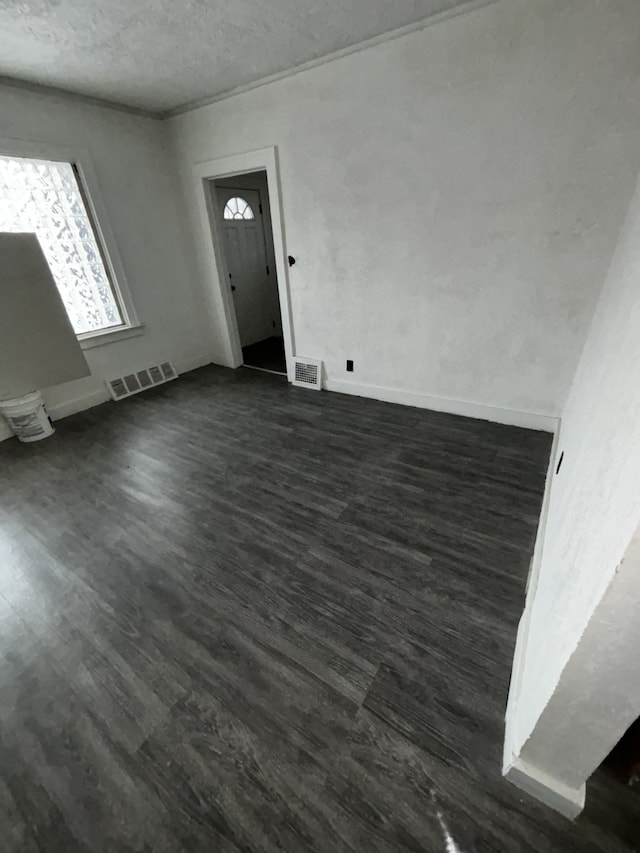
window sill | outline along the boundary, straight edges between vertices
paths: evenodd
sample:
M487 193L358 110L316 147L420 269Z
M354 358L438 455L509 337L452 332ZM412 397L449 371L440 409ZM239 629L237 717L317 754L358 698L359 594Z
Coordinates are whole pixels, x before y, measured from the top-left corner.
M138 336L144 333L144 324L136 324L124 327L119 327L91 333L87 333L78 337L81 349L85 350L109 344L118 342L125 339Z

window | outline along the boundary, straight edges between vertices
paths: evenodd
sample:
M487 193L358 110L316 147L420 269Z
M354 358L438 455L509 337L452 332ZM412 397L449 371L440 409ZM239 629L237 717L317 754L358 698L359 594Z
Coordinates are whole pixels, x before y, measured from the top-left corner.
M225 220L235 219L254 220L254 214L250 205L243 198L235 197L229 200L224 207L223 216Z
M0 156L0 232L36 232L65 307L77 335L124 326L124 315L109 277L85 203L75 168L71 163L4 156Z

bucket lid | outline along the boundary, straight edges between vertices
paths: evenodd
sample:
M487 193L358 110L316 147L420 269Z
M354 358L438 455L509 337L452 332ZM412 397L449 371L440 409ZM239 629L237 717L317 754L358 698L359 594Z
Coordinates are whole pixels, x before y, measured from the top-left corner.
M0 400L0 407L10 406L27 405L37 403L42 400L40 391L34 390L20 397Z

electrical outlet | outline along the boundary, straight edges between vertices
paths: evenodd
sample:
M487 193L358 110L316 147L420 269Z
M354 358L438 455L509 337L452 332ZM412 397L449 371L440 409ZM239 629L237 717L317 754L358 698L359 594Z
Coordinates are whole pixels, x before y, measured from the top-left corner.
M346 363L346 371L349 372L353 372L354 370L354 364L353 360L347 360Z

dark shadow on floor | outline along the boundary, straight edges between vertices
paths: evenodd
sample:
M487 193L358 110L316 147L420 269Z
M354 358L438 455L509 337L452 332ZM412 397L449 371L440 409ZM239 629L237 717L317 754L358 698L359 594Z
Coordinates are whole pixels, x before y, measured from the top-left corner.
M587 791L585 812L577 820L590 820L609 832L616 833L622 842L635 850L639 849L640 829L636 821L629 820L629 816L640 814L640 785L637 780L640 769L640 720L636 720L624 734L587 783Z
M247 366L276 372L286 374L286 365L283 338L274 336L267 339L243 348L243 364Z

